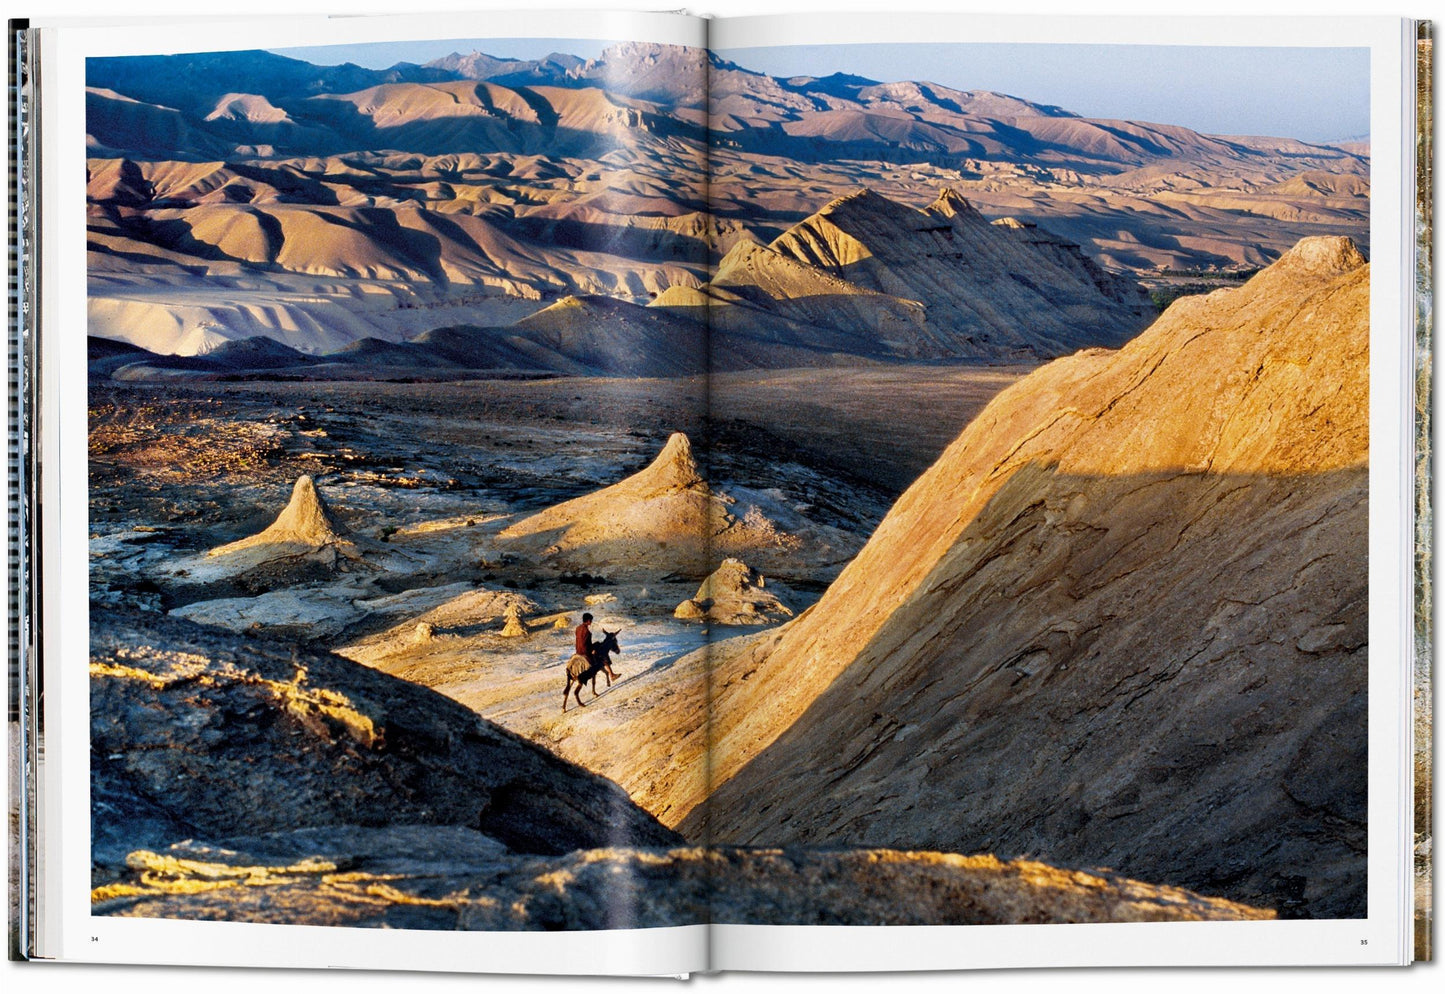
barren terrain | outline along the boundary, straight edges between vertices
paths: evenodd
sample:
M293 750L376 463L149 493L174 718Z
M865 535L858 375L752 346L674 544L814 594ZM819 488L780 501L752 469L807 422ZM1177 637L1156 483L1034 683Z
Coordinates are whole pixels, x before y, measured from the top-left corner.
M1273 137L1210 136L1162 123L1096 120L1006 94L954 90L924 81L881 82L849 77L780 80L713 56L711 103L702 89L704 53L656 45L618 45L590 63L560 55L524 68L479 53L383 71L316 65L259 52L92 60L88 82L90 332L166 354L203 354L223 342L263 334L314 355L370 338L396 343L448 326L505 327L566 296L600 295L641 306L706 284L729 252L778 239L834 201L866 189L896 204L922 209L947 188L986 218L1077 252L1113 279L1198 282L1269 264L1303 236L1345 233L1367 248L1369 151ZM863 285L888 292L848 306L879 308L908 324L908 302L934 306L896 266L893 280L870 273ZM1143 326L1125 305L1112 315L1067 287L1067 302L1094 310L1071 334L1104 332L1100 345ZM934 311L933 330L970 334L979 316L957 299ZM1011 292L1060 296L1025 262ZM799 303L761 325L796 336ZM766 365L817 364L802 351L768 357ZM954 342L966 354L1010 358L978 344ZM810 341L809 319L830 313L817 299L801 316ZM1036 357L1059 354L1057 343L1036 342Z
M695 472L724 500L715 513L746 518L752 508L768 530L740 553L774 580L771 588L794 613L807 607L859 547L898 492L996 392L1027 371L1021 368L921 367L908 379L909 397L933 397L928 419L911 415L913 430L896 440L903 373L885 368L734 374L716 385L712 430L704 431L699 381L572 379L431 384L258 382L188 386L97 382L91 395L92 595L101 605L163 608L203 623L319 644L435 689L593 769L606 766L609 729L632 713L623 703L643 679L648 686L673 684L700 705L703 671L672 672L673 662L707 642L707 624L673 617L677 605L693 597L710 568L702 547L687 552L694 521L629 564L592 555L582 561L550 561L545 549L498 534L536 513L605 488L656 459L671 427L696 433ZM344 555L290 566L288 576L241 557L239 540L264 530L292 496L292 484L302 475L312 478L340 535ZM559 696L575 618L589 606L608 629L622 628L621 683L605 693L606 717L561 717ZM524 605L526 638L499 635L511 603ZM432 635L418 642L415 629L425 622Z
M436 691L577 772L621 788L630 816L696 841L1043 855L1055 865L1096 865L1101 858L1142 878L1217 894L1288 915L1357 914L1362 878L1362 505L1366 265L1347 239L1306 241L1241 288L1179 303L1140 340L1034 369L916 366L735 374L719 379L710 420L698 380L571 379L461 383L130 383L98 380L92 390L92 596L109 620L98 631L120 641L95 676L158 685L210 676L264 689L304 721L318 722L327 748L390 749L386 719L363 704L346 666ZM200 639L209 646L225 631L270 658L291 649L294 673L238 672L223 653L181 651L177 662L108 631L120 611L170 615L148 645ZM601 678L563 710L571 629L583 609L617 633L619 682ZM101 878L149 900L150 855L125 855L127 869L102 860ZM936 760L976 805L918 808ZM1147 706L1156 735L1138 749L1095 730ZM187 830L116 788L120 802L160 842ZM280 876L345 918L344 900L304 869ZM324 654L338 690L313 691L302 652ZM1135 824L1176 819L1166 847ZM742 573L707 576L720 555L737 556ZM1212 562L1219 577L1191 594L1191 578ZM689 858L666 857L667 873L689 874ZM238 833L229 821L202 837L214 842ZM1040 699L1046 710L1014 713L1017 700ZM743 598L711 613L720 590Z
M1364 914L1368 292L1369 150L1081 116L1004 94L850 76L773 78L692 49L624 43L589 61L559 53L530 63L469 53L381 70L318 65L258 52L92 60L88 68L89 420L94 905L103 913L435 928L610 928L725 920L807 924L1346 917ZM619 650L569 698L569 659L583 611Z

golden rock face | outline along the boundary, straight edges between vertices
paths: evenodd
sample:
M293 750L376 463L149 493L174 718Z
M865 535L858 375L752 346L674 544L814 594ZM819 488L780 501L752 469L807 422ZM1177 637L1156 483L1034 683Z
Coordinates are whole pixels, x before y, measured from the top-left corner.
M1178 302L1153 327L1119 352L1087 351L1048 365L1000 394L898 502L865 548L813 609L783 630L776 644L713 653L722 675L746 664L752 676L714 702L713 798L681 822L684 832L699 831L705 817L718 841L747 844L870 844L1035 852L1055 860L1088 859L1154 880L1206 888L1232 861L1250 868L1234 892L1276 907L1295 899L1317 913L1362 914L1364 867L1352 847L1364 834L1369 267L1347 239L1309 239L1242 288Z

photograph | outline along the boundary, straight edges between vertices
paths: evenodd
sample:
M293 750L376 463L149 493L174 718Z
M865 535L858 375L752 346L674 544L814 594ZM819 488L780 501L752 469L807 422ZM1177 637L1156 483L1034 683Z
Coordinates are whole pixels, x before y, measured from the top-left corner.
M1371 48L915 40L809 44L781 29L774 43L703 48L618 37L460 37L84 59L91 913L96 917L467 931L605 931L696 925L906 926L1369 919Z

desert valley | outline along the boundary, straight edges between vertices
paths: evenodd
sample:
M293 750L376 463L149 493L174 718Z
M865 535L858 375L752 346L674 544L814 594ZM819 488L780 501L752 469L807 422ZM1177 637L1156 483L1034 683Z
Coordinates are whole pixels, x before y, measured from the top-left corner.
M621 43L592 58L498 59L479 52L375 70L254 52L91 60L89 71L89 402L93 903L98 914L449 929L621 928L693 923L912 924L1355 917L1365 914L1369 265L1369 143L1204 135L1176 125L1095 119L998 93L848 76L776 78L692 49ZM612 668L570 700L561 696L583 611L619 640Z

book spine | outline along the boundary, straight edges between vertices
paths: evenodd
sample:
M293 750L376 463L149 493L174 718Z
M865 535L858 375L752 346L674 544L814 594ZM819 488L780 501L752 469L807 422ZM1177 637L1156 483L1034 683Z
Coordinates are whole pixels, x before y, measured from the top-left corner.
M1433 213L1433 150L1432 23L1423 20L1417 24L1415 76L1415 200L1414 204L1415 314L1415 525L1415 669L1413 683L1415 701L1414 742L1414 872L1415 889L1414 960L1422 962L1433 958L1432 770L1433 696L1431 546L1433 529L1430 494L1433 300L1432 253Z
M11 902L18 912L11 920L8 951L9 959L30 958L36 947L36 834L40 683L36 657L32 571L36 533L32 528L36 505L33 429L36 328L37 169L33 110L35 103L34 51L26 19L8 22L9 273L7 363L7 465L8 637L10 812L19 830L9 839Z

